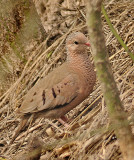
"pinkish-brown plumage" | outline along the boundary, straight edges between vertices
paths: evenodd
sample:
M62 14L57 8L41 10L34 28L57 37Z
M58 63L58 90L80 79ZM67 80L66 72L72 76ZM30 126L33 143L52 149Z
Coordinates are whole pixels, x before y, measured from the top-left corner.
M18 130L20 131L26 123L28 118L30 117L30 115L34 113L34 116L37 117L43 116L45 118L59 118L64 115L79 104L85 99L87 98L92 91L96 80L96 75L92 65L88 57L87 50L88 41L84 34L80 32L75 32L68 36L67 41L66 39L67 57L67 61L62 65L54 70L45 77L42 79L31 89L29 91L26 95L24 100L21 106L18 110L18 112L22 117L22 121L20 125L21 126ZM16 137L15 135L14 140Z

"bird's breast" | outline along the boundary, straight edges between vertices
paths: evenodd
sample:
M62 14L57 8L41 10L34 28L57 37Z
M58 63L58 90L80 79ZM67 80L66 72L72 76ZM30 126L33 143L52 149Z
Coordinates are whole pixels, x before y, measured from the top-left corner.
M96 74L93 68L92 69L91 71L91 67L90 70L85 71L85 72L80 74L79 72L80 76L79 78L80 84L80 90L79 91L81 95L89 96L89 95L92 91L96 81Z

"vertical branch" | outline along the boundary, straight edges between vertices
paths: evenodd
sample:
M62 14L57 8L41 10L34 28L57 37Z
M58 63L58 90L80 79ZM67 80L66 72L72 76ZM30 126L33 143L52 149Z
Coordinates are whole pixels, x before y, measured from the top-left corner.
M101 84L102 89L104 97L112 124L114 126L115 132L119 141L120 146L124 159L129 160L130 160L134 159L134 136L132 135L131 128L127 120L127 117L123 109L123 107L119 97L119 93L115 82L114 79L111 68L108 58L106 49L104 36L102 28L101 17L101 8L102 0L97 0L91 1L93 0L87 0L87 21L88 29L90 37L90 41L96 69L98 78Z

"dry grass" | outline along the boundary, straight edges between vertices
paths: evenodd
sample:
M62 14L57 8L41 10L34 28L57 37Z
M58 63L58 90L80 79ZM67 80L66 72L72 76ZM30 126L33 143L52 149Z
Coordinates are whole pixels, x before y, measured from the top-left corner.
M29 129L29 134L27 135L26 131L23 132L3 155L8 158L25 148L26 143L31 134L36 134L42 137L45 145L43 153L46 159L67 159L74 160L72 159L85 160L89 159L92 160L96 159L99 160L121 160L122 158L117 140L109 121L106 106L101 92L99 83L97 82L93 92L88 99L87 99L76 108L68 113L68 117L73 119L70 124L70 128L67 129L60 125L55 121L41 119L36 121ZM21 104L23 97L31 87L35 84L37 80L44 76L54 68L64 62L65 58L65 51L64 44L66 37L70 32L79 30L85 33L87 33L85 22L85 9L83 6L84 2L82 0L82 7L77 1L76 5L70 4L68 0L66 0L67 5L69 8L69 13L63 4L59 7L60 11L64 12L65 17L63 23L70 23L69 29L66 28L64 34L62 27L60 36L55 33L55 39L52 40L53 33L48 34L46 40L33 48L26 53L29 57L23 69L20 77L14 77L15 80L13 84L8 83L9 87L0 98L0 111L1 115L0 120L0 151L4 146L4 145L9 142L13 134L14 130L18 125L19 120L15 118L14 110ZM128 113L129 119L132 119L132 115L134 114L134 67L130 58L114 37L109 28L105 20L103 14L102 16L107 47L113 71L120 93L120 97L124 105L124 110ZM134 13L134 2L130 0L126 1L120 0L118 2L115 0L110 1L105 1L104 6L105 4L106 9L112 23L124 41L132 52L134 52L134 39L133 35L134 27L133 17ZM19 149L18 148L22 142L24 142ZM47 57L52 53L51 58ZM48 46L48 42L52 44ZM133 128L133 122L132 124L132 130Z

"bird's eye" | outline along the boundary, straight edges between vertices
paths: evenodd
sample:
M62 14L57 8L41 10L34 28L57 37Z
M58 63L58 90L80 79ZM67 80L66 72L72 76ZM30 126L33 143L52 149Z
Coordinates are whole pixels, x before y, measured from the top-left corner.
M78 45L78 42L76 41L73 42L77 45Z

